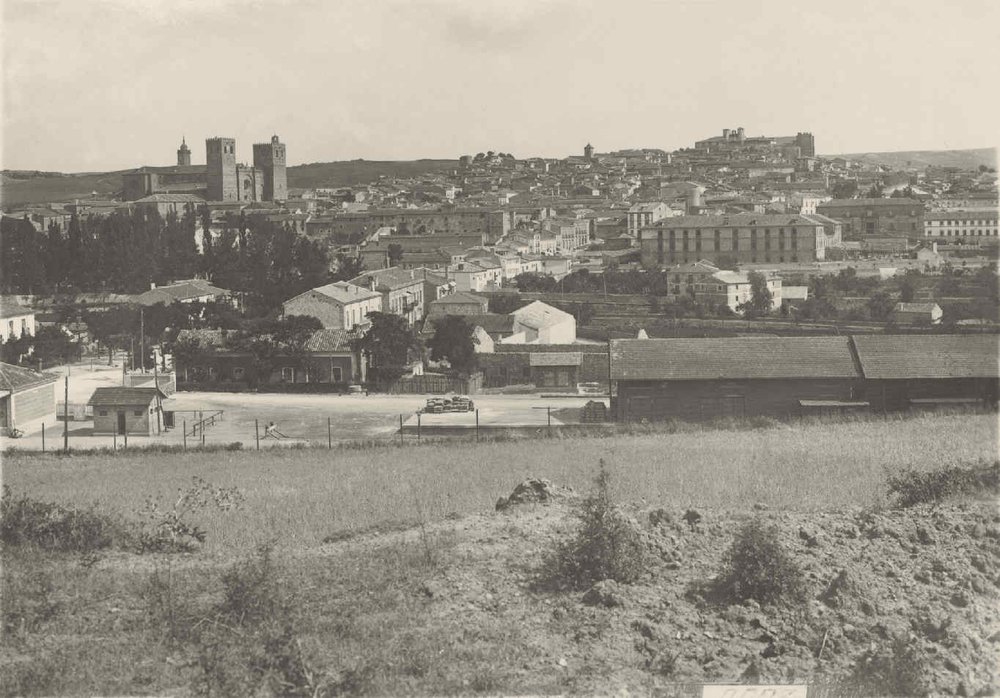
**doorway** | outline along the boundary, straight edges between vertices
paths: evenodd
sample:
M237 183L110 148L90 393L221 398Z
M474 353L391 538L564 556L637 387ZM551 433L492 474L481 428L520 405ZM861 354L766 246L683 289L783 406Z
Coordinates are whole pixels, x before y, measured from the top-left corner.
M117 411L117 434L126 434L126 413L123 411Z

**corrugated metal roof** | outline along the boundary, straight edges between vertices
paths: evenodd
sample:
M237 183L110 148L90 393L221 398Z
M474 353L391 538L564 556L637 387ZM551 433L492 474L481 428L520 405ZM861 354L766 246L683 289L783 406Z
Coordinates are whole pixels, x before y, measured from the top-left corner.
M1000 338L996 335L858 335L853 338L864 376L871 379L954 378L999 378L998 359L1000 352Z
M529 354L529 366L579 366L582 362L582 353L576 352L534 352Z
M846 337L739 337L735 338L616 340L611 341L611 378L618 380L680 380L810 378L855 378L860 376Z
M87 404L92 406L141 405L148 405L159 394L162 398L167 396L155 387L100 387L95 390Z

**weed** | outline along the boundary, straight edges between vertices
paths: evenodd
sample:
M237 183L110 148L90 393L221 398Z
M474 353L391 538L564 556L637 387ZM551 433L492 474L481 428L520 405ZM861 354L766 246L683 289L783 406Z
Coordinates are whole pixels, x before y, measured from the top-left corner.
M920 471L905 469L888 477L888 494L896 496L895 504L900 507L908 507L925 503L936 504L950 497L980 493L996 495L1000 490L1000 460L992 464L980 463L970 467L954 466L931 471Z
M58 504L36 500L25 495L15 498L9 488L4 485L0 502L0 539L6 546L35 547L45 550L86 552L108 548L125 534L122 521L92 508L69 508Z
M15 572L11 569L4 575L3 592L4 599L2 616L3 620L3 636L8 639L20 639L29 634L38 632L43 625L57 616L62 606L54 597L54 587L51 576L47 571L27 564L22 571Z
M631 583L637 580L646 568L647 552L637 527L613 502L610 490L610 474L602 458L596 478L594 491L580 502L576 514L579 519L579 529L574 539L557 547L554 557L549 561L548 581L556 587L586 588L598 581L608 579L624 583Z
M723 570L718 583L718 591L723 597L740 602L752 599L762 604L784 601L803 601L805 592L803 574L793 559L781 544L777 527L765 524L761 519L756 517L743 525L735 535L734 540L723 561Z
M136 512L140 518L139 530L135 537L135 545L139 552L189 552L198 548L206 539L208 533L189 521L188 516L211 506L224 513L239 508L246 499L237 488L215 488L198 476L194 476L190 487L178 490L178 496L169 508L165 508L157 497L147 497L142 508Z

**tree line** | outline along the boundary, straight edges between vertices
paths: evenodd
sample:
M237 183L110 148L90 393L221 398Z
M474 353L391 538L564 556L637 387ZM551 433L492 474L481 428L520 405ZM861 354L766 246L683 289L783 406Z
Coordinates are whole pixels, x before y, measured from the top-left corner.
M148 290L152 283L162 284L179 279L202 277L223 288L243 294L250 313L266 314L297 293L331 281L329 258L325 247L295 232L291 227L273 222L262 216L228 215L215 235L202 235L202 249L197 248L196 234L199 224L204 231L213 229L211 213L206 206L197 211L189 207L182 213L162 217L153 209L136 209L104 215L71 216L65 231L56 223L41 233L26 219L3 217L0 227L0 290L5 293L35 295L105 292L133 294Z

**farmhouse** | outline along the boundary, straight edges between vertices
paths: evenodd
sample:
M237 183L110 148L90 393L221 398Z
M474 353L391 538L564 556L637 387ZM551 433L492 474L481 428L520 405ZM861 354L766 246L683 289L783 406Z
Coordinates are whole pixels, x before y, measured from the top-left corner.
M997 335L936 335L859 335L852 338L865 381L865 398L876 411L904 410L909 408L961 404L982 404L995 406L998 398L1000 339Z
M540 301L535 301L508 314L514 319L512 336L505 339L505 343L571 344L576 341L576 321L574 316Z
M852 406L857 404L862 378L847 337L755 337L749 338L611 340L612 412L619 421L678 419L709 419L714 417L757 415L783 416L801 413L804 407L822 404Z
M19 305L15 303L11 303L4 299L0 304L0 342L5 342L12 339L17 339L24 336L34 336L36 332L36 322L34 310Z
M162 426L162 419L160 401L168 396L156 387L100 387L95 390L87 404L94 408L94 425L93 434L98 435L127 435L150 436L160 433Z
M892 317L894 322L900 325L933 325L940 324L943 314L941 307L935 302L899 302L895 307Z
M0 431L7 435L14 429L27 433L40 428L43 423L55 423L55 384L59 377L52 374L43 373L5 363L0 363Z
M456 292L430 302L428 315L470 315L486 313L488 309L488 297L465 292Z

